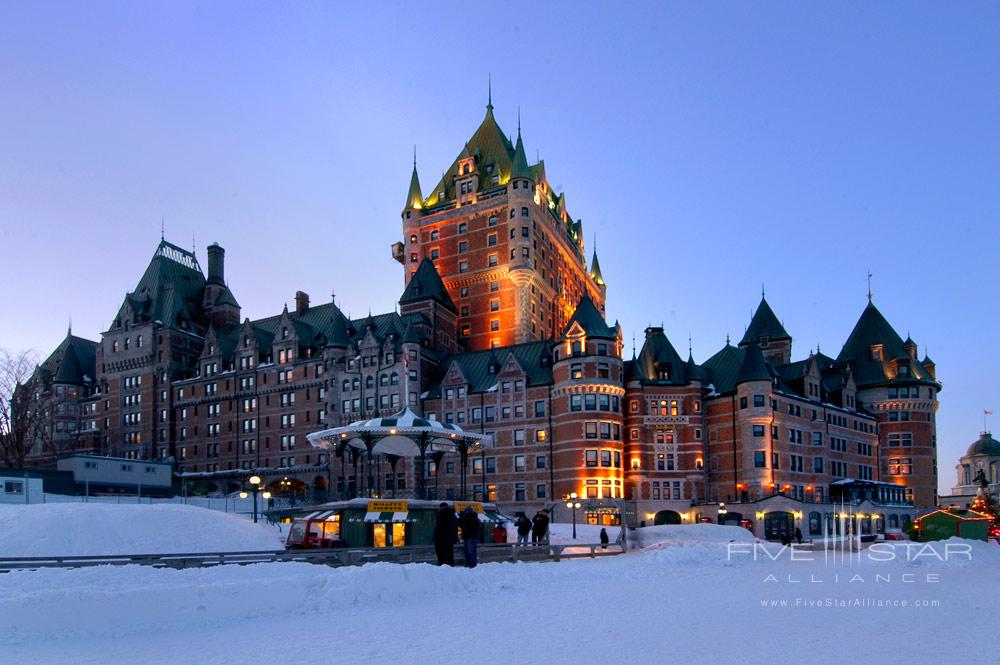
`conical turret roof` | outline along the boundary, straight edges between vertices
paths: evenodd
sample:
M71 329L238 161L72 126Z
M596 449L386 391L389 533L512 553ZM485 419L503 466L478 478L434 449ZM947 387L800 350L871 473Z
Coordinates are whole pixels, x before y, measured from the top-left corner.
M790 340L791 338L763 296L752 318L749 326L739 345L744 347L750 344L759 342L761 338L765 337L772 341Z
M421 262L400 298L400 305L404 304L432 299L447 307L452 311L457 311L453 302L443 282L432 261L425 257Z
M415 160L405 206L404 209L415 209L420 210L423 206L423 197L421 191Z
M596 284L603 286L605 283L601 271L595 248L593 253L590 270L589 272L590 276Z
M519 128L514 153L511 174L511 179L520 178L529 179L533 179L532 172L528 165L520 130Z
M745 352L742 364L740 366L735 379L735 385L752 381L772 381L772 374L760 349L756 343L750 343Z

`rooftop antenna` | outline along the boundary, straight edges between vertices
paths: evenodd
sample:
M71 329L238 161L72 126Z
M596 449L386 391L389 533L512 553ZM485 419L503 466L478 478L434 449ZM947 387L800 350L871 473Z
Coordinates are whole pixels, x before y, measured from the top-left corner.
M869 302L872 302L872 294L871 283L872 273L869 268L867 274L868 292L867 294Z

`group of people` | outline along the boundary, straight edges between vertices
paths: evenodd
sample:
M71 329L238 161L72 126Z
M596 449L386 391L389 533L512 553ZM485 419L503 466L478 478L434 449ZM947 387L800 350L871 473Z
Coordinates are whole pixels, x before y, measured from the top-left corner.
M477 565L478 551L478 544L484 535L479 516L471 507L466 507L459 515L445 502L441 502L437 513L433 538L436 552L438 565L455 566L454 547L461 539L466 567L472 568ZM527 545L530 534L532 544L544 543L547 538L550 520L548 510L542 509L530 520L524 512L518 512L514 524L517 534L517 545ZM505 543L507 539L506 528L499 522L490 534L493 542Z

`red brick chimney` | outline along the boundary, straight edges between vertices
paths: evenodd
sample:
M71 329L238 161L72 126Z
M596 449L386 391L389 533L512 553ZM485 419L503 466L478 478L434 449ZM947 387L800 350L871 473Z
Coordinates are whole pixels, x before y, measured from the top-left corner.
M309 299L309 295L303 291L297 291L295 295L295 311L297 315L303 315L309 308L310 301Z

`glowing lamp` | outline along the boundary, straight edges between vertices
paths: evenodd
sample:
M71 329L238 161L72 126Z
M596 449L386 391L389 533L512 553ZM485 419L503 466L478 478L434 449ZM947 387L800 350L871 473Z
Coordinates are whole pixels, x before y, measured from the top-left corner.
M241 499L245 499L248 497L248 493L246 491L242 491L238 494Z
M254 475L250 477L249 482L252 485L258 485L261 483L261 479L258 475Z
M262 493L262 497L266 500L270 499L272 495L270 491L265 491Z

